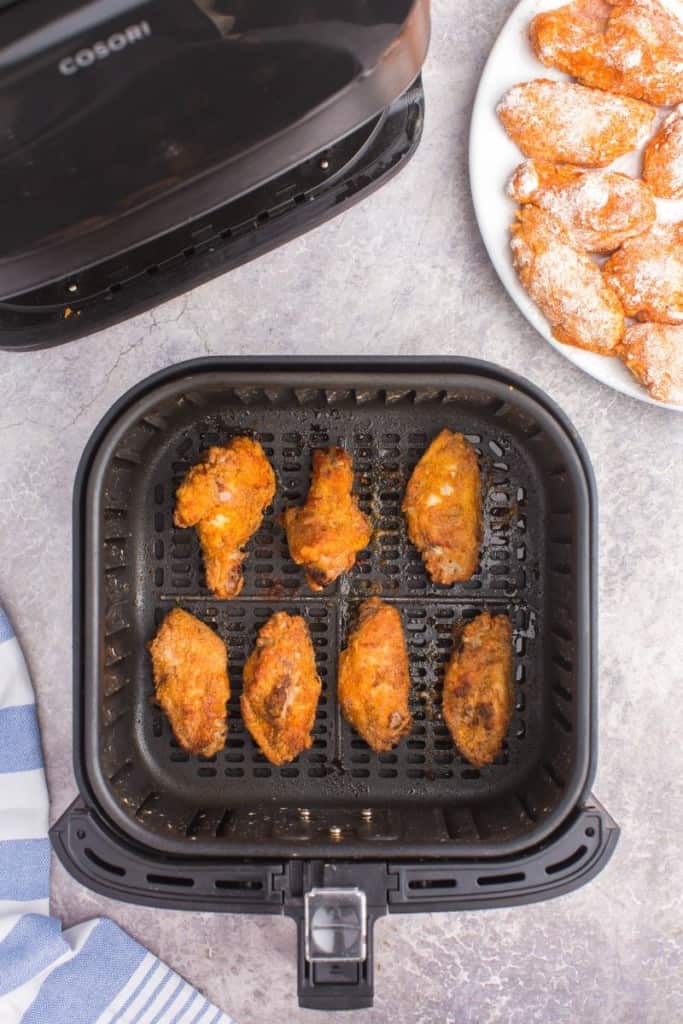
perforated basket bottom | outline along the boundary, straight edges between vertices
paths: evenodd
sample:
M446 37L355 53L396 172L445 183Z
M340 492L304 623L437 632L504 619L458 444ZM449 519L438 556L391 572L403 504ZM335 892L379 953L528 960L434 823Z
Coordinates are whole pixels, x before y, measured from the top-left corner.
M473 811L505 798L510 804L504 831L531 827L561 799L573 762L574 678L571 623L571 525L565 520L565 562L554 553L555 568L549 571L544 531L549 516L544 481L524 435L525 421L508 423L503 403L469 392L443 389L366 391L222 386L193 390L146 413L120 442L107 465L98 497L105 529L100 554L106 606L102 639L105 655L99 715L99 763L115 801L150 831L220 837L234 809L285 808L406 808L425 804ZM244 591L235 601L218 601L206 588L196 531L175 529L172 518L175 488L206 447L243 433L259 438L278 475L277 498L248 547ZM400 505L407 479L431 438L443 427L465 433L479 454L484 483L484 539L480 566L470 582L445 588L432 584L407 536ZM274 767L262 756L243 725L239 709L243 665L265 620L277 609L306 616L323 685L313 733L313 746L288 766ZM226 748L210 759L188 755L174 740L167 720L154 701L150 662L145 647L164 615L177 603L209 624L228 642L231 688ZM452 651L454 631L484 609L510 614L514 635L515 713L503 750L492 765L476 770L457 753L441 716L443 671ZM411 662L413 728L393 752L376 755L343 719L336 700L337 661L362 599L376 594L400 608ZM312 450L333 444L345 446L353 456L360 504L372 517L377 531L352 572L319 596L306 588L302 571L290 559L279 517L284 507L306 499ZM551 680L544 642L546 572L553 571L567 589L566 611L553 613L564 624L553 640L555 661Z
M531 613L521 605L511 610L516 636L516 710L508 738L493 765L481 770L471 767L456 749L441 716L441 678L452 647L451 630L476 615L481 607L471 602L419 603L397 601L406 629L413 684L410 703L414 723L409 737L390 753L377 754L342 720L336 700L336 651L345 644L349 606L341 599L323 601L250 602L230 609L212 602L184 601L182 606L212 626L228 643L232 694L229 704L229 734L225 749L212 758L194 757L180 748L162 711L153 711L142 721L142 741L169 787L179 779L190 790L199 779L204 802L210 787L222 801L227 791L234 807L275 798L282 803L325 805L363 796L366 802L399 803L412 800L419 791L451 803L455 790L466 789L468 800L473 793L488 789L505 768L513 786L526 765L527 729L526 702L534 630L530 625ZM242 688L242 669L260 627L277 609L304 616L309 624L323 687L313 731L313 746L290 764L274 768L260 752L241 721L239 699ZM505 602L486 601L491 612L511 611ZM173 606L164 600L158 607L159 619ZM248 780L248 792L243 790L238 780Z

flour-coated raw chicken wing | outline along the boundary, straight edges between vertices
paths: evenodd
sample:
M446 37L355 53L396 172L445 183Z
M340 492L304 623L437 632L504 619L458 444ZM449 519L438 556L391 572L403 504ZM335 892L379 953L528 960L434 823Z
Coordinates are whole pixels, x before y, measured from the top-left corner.
M675 105L683 100L683 15L679 0L577 0L566 5L537 15L530 25L530 38L535 53L546 66L553 66L573 76L586 85L665 106Z
M243 690L240 701L243 720L251 735L269 761L275 765L282 765L295 759L303 750L312 747L311 732L321 691L321 682L317 673L313 646L305 620L300 616L292 616L284 612L277 612L261 628L253 651L245 663L243 678Z
M196 526L202 550L208 586L218 598L231 598L240 593L243 585L242 564L247 555L241 550L260 526L264 512L275 494L275 475L260 444L248 437L236 437L223 447L213 447L208 450L202 461L192 467L177 490L174 523L179 527Z
M485 611L464 627L458 648L454 651L445 675L443 698L443 716L456 746L468 761L476 767L481 767L492 762L500 750L509 728L514 706L514 696L512 676L512 631L509 618L505 615L492 616Z
M645 103L567 82L540 79L516 85L509 90L498 105L497 111L506 131L526 156L545 161L586 166L605 166L618 157L638 147L648 136L655 114L654 109Z
M611 354L623 335L625 326L623 312L619 299L603 280L599 266L583 251L575 247L562 225L546 211L532 205L523 207L512 229L513 235L511 243L514 264L522 284L550 323L553 335L559 341L602 354Z
M627 367L653 398L659 401L683 405L683 326L653 323L640 323L628 328L618 353Z
M427 571L434 582L445 585L469 580L476 571L482 539L482 499L481 478L476 451L463 436L444 429L432 442L415 467L407 486L402 506L407 521L408 535L421 554Z
M676 324L683 323L683 221L676 223L657 223L646 232L625 242L610 258L603 267L603 275L608 284L620 297L626 314L639 320Z
M221 638L207 625L189 613L179 608L173 608L164 619L149 646L157 699L168 717L175 737L186 751L210 757L224 746L227 728L227 702L230 696L230 686L227 668L227 648Z
M626 239L646 230L656 219L656 205L650 188L641 181L620 173L603 170L586 170L570 165L561 165L526 159L515 171L509 183L507 192L510 197L523 204L531 203L546 210L560 222L576 245L590 252L608 253L614 250Z
M408 656L400 612L377 597L365 601L360 606L357 625L350 635L346 649L341 652L339 660L338 696L343 715L375 752L390 751L411 728L411 717L408 701L411 686Z
M304 566L310 588L319 591L353 567L357 553L367 546L372 536L372 523L359 508L357 498L352 494L353 480L353 466L351 456L343 448L333 448L313 451L311 484L305 504L300 507L289 507L283 517L291 557L298 564Z
M683 199L683 104L668 116L648 144L644 152L643 177L657 197L670 199Z

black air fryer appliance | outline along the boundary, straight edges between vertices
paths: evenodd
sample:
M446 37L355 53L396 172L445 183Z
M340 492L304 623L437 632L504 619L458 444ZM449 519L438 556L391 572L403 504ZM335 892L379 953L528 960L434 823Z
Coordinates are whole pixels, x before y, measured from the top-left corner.
M71 0L0 0L0 348L35 349L86 335L146 309L266 251L334 215L381 184L404 164L419 142L423 120L423 96L420 77L429 37L429 0L100 0L88 4Z
M619 829L590 793L596 762L597 501L591 465L573 427L549 398L509 371L473 359L361 360L199 360L166 369L122 397L97 428L81 460L74 496L74 763L80 796L51 829L54 848L68 870L85 885L114 899L183 910L288 915L298 924L298 995L302 1006L336 1011L370 1006L373 998L373 924L382 914L470 910L530 903L565 893L589 881L610 860ZM206 586L196 532L175 528L172 513L176 487L204 448L244 434L258 438L278 477L278 493L249 549L243 593L230 601L216 600ZM483 476L484 540L480 565L471 580L447 588L432 583L407 536L400 498L427 441L445 425L465 433L478 452ZM254 744L240 713L243 667L261 626L276 610L306 617L323 686L309 748L288 765L273 767ZM155 698L147 643L168 611L178 604L216 630L228 643L231 691L226 747L211 758L190 755L179 746ZM411 733L391 752L375 753L346 723L337 700L336 666L361 601L374 593L401 611L411 665ZM509 615L513 626L515 710L504 746L492 764L475 769L455 749L441 712L444 670L462 625L484 610ZM352 454L361 506L380 527L351 572L313 595L287 549L279 517L308 489L312 451L327 444L342 444Z

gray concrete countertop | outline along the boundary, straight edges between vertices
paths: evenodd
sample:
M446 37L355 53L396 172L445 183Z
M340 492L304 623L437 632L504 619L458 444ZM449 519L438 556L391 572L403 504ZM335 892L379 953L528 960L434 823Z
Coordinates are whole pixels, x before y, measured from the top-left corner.
M54 818L63 811L77 793L71 767L71 489L77 462L90 433L105 411L128 387L159 368L200 354L296 354L469 355L493 360L530 378L563 406L587 444L597 475L600 499L600 750L595 792L623 829L622 838L610 866L591 885L561 899L521 909L383 919L376 928L376 1008L333 1018L351 1022L514 1024L613 1021L623 1024L672 1024L683 1006L682 923L683 633L680 610L680 580L683 569L683 416L630 400L594 382L545 344L514 308L490 266L472 216L466 170L467 129L473 93L487 53L510 8L512 0L482 0L474 5L435 0L433 45L426 73L428 112L424 141L412 163L379 193L333 222L265 258L117 328L54 351L0 356L0 594L23 643L37 690ZM54 862L51 906L66 926L100 913L112 917L243 1024L284 1019L293 1024L325 1018L296 1007L294 926L284 919L163 912L108 901L82 888Z

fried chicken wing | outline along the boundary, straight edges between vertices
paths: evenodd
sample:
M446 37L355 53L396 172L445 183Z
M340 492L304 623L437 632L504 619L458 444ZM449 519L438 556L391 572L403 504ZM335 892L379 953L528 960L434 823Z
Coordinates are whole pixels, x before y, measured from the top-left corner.
M322 684L317 673L313 646L305 620L299 616L291 616L284 612L277 612L261 628L253 651L245 663L241 701L242 716L249 732L268 760L275 765L282 765L293 760L304 750L312 746L311 731L313 727Z
M230 686L227 668L227 648L222 640L209 626L180 608L173 608L161 624L154 639L149 644L157 699L168 717L176 739L187 752L210 757L222 748L225 742L227 727L227 702L230 696Z
M674 326L666 324L645 323L634 325L628 328L618 353L628 368L655 400L683 405L683 326Z
M599 266L584 252L575 247L561 224L546 211L532 205L523 207L512 229L513 236L511 243L514 264L522 284L550 323L554 337L561 342L603 354L611 354L623 335L625 326L623 312L619 299L603 279Z
M417 464L407 485L402 507L407 520L408 536L420 552L430 577L434 582L445 585L470 579L477 567L482 536L482 494L480 473L476 452L463 436L444 429L432 442Z
M390 751L410 729L412 720L408 705L410 686L409 661L400 613L397 609L384 603L380 598L371 598L360 605L357 627L349 636L347 648L341 652L339 661L338 698L344 716L375 752Z
M514 704L512 673L512 631L510 622L506 614L493 617L485 611L463 628L460 648L454 651L445 675L443 698L443 715L454 742L465 758L477 768L492 762L500 750L510 725Z
M554 66L577 78L586 85L665 106L675 105L683 100L683 19L677 0L577 0L566 5L537 15L530 24L530 38L535 53L546 66Z
M666 118L658 131L648 144L644 154L643 177L657 197L672 199L683 199L683 105L681 105Z
M505 130L526 156L539 160L593 167L603 167L618 157L638 147L648 136L656 111L647 104L564 81L539 79L516 85L509 90L498 105L497 111Z
M298 564L304 566L309 586L318 592L354 566L357 553L367 546L372 536L372 523L359 507L357 499L352 495L353 469L351 456L342 447L313 451L311 484L306 502L302 507L291 507L286 510L283 517L291 557Z
M641 181L620 173L600 170L583 170L571 165L559 165L539 161L527 160L516 169L508 185L507 195L522 204L532 203L546 210L560 222L575 245L590 252L608 253L614 250L626 239L646 230L656 220L656 205L650 188Z
M218 598L231 598L240 593L243 585L242 564L247 555L241 550L260 526L264 511L275 495L275 475L260 444L246 437L236 437L224 447L211 447L202 461L190 469L177 491L174 521L176 526L184 528L196 526L203 554L208 587Z
M603 267L604 280L619 296L627 315L642 321L651 321L675 324L683 322L683 221L677 223L657 224L641 235L626 241L610 258Z

